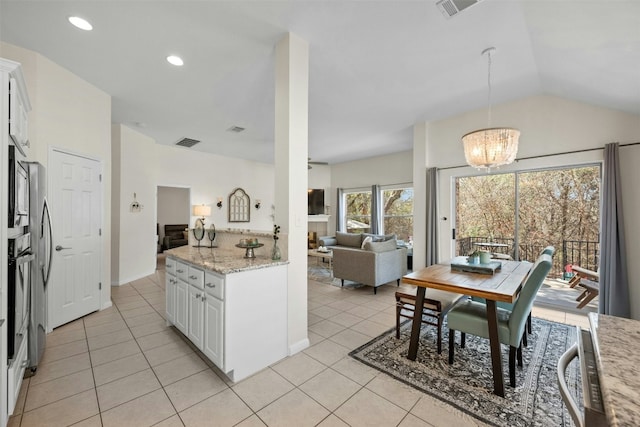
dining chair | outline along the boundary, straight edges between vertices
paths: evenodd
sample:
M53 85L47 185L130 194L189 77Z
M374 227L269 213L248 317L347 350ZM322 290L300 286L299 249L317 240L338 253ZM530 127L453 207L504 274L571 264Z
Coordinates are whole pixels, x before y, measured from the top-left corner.
M523 336L523 344L525 348L528 344L527 339L528 341L527 334L532 334L532 328L531 313L529 312L527 319L527 327L524 335ZM549 245L542 250L539 256L546 254L553 257L555 250L555 246ZM501 302L497 302L496 306L505 310L512 311L514 303ZM471 299L477 302L484 303L484 299L477 297L471 297Z
M465 295L445 291L427 288L425 292L422 314L422 323L432 325L437 327L437 352L441 355L442 322L444 317L455 304L462 299ZM395 293L396 303L396 338L400 338L400 318L414 319L415 313L415 303L416 295L398 291Z
M511 311L497 307L498 321L498 334L500 343L509 345L509 369L510 385L515 388L515 364L517 356L519 366L522 366L522 340L527 322L527 317L531 310L535 297L551 268L552 260L550 255L543 253L538 258L526 280L518 297ZM464 348L465 342L465 334L468 333L488 339L489 334L485 304L470 300L466 300L459 303L449 311L447 318L449 330L449 363L453 364L454 354L455 330L461 331L461 347Z

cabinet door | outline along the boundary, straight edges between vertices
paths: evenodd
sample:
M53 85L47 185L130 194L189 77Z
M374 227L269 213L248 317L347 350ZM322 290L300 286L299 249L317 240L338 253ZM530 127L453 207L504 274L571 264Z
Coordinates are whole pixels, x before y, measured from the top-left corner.
M166 319L170 324L175 324L176 298L176 281L175 277L167 274L165 282L166 304Z
M189 285L185 282L181 280L177 279L175 295L175 307L174 324L184 335L188 334L187 322L188 306L188 291Z
M203 298L204 292L196 287L189 285L188 290L188 302L189 300L188 309L188 338L200 349L202 349L203 339L204 315L204 305Z
M224 303L220 300L207 293L205 298L205 332L203 352L214 364L224 371L223 345L224 341L223 330L223 318Z

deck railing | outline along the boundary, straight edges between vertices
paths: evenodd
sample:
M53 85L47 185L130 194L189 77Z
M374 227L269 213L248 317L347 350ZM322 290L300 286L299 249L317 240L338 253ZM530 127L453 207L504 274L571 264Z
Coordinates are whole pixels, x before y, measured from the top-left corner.
M552 242L544 244L534 243L519 243L516 254L514 246L514 239L510 238L485 237L466 237L457 239L456 255L467 255L479 247L478 243L494 243L507 244L507 247L499 246L491 249L492 252L500 253L509 255L515 259L534 262L543 249L550 244L555 246L556 251L553 258L552 268L548 277L557 278L567 277L564 275L567 265L576 265L590 270L597 271L598 267L599 253L599 242L595 241L580 241L566 240L556 243Z

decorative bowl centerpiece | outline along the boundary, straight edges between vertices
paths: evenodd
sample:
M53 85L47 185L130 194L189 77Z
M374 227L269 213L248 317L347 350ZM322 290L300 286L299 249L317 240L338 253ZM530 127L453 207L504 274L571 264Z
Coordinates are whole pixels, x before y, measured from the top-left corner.
M242 238L236 246L237 247L246 249L244 258L255 258L254 249L264 246L262 243L259 243L257 238Z

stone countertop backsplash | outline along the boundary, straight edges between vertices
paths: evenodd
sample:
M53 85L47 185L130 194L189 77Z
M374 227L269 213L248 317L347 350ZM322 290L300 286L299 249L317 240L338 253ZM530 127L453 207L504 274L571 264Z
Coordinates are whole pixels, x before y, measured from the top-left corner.
M609 426L640 426L640 321L593 313L589 313L590 326L597 352L596 357L601 388Z
M258 249L266 249L267 245L261 248L254 249L257 257L249 259L244 257L245 249L233 247L233 249L215 248L212 249L207 247L196 248L189 245L179 247L165 251L167 255L190 263L208 270L223 274L230 274L250 270L260 269L280 265L285 265L289 262L284 260L276 261L271 260L271 247L269 246L267 250L268 254L262 253L258 253Z

